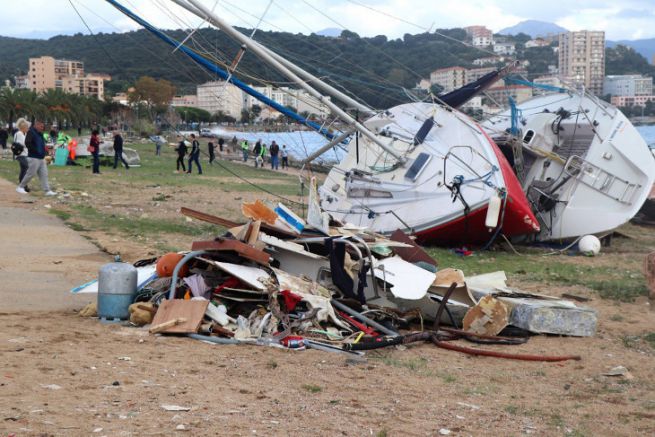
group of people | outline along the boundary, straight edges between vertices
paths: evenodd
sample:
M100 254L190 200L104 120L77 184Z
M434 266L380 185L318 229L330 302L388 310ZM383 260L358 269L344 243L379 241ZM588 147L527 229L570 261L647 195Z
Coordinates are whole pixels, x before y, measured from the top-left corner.
M241 146L243 157L243 162L247 162L252 151L254 159L254 164L255 168L263 168L266 157L268 154L270 157L271 170L279 170L279 158L282 157L282 169L288 168L288 152L285 144L280 148L278 144L273 140L269 148L260 138L254 146L251 151L250 146L247 140L243 140Z
M45 131L45 125L43 121L37 120L32 124L24 118L20 118L15 124L16 129L11 147L14 158L19 163L19 183L15 191L21 194L26 194L30 192L29 183L35 176L39 179L42 189L46 196L52 196L56 194L51 188L49 183L47 166L52 159L48 153L47 144L51 142L58 148L68 148L67 164L75 164L74 157L76 142L62 131L58 131L53 128L49 131ZM93 159L92 174L100 174L99 168L100 164L100 145L102 141L98 129L93 129L90 139L88 149ZM113 138L114 164L113 169L117 168L119 162L125 165L126 170L130 168L123 156L123 139L120 132L116 131ZM3 127L0 131L0 137L2 137L2 131L7 132ZM79 133L82 128L78 128Z
M178 143L176 150L178 155L176 165L177 163L177 172L179 172L181 166L184 173L191 174L192 172L192 165L195 161L198 170L198 174L202 175L202 168L199 160L200 154L200 146L195 134L190 134L191 142L190 144L191 148L188 159L188 171L185 165L184 160L189 149L187 142L182 136L178 136ZM215 157L213 150L213 144L210 143L210 163L211 165Z

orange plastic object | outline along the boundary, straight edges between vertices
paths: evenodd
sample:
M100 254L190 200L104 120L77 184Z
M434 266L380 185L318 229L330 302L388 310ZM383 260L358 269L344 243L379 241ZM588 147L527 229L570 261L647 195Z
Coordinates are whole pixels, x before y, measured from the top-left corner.
M242 212L244 216L253 220L260 220L272 226L274 226L278 217L277 213L265 205L261 200L258 200L253 203L242 203Z
M184 255L172 252L164 255L158 259L156 266L156 272L159 277L171 277L176 266L179 262L184 256ZM179 277L185 277L188 273L188 266L185 264L180 270Z

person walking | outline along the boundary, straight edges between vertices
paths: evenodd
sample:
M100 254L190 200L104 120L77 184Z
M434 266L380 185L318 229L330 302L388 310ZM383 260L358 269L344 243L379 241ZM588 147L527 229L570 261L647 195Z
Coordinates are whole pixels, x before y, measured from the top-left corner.
M222 154L224 151L224 146L225 140L221 137L218 139L219 151Z
M186 169L184 161L188 149L185 141L183 137L178 136L179 143L176 149L178 155L176 163L177 165L177 170L178 174L181 166L183 172L186 172Z
M16 191L21 194L27 194L25 188L34 176L38 175L43 190L46 196L53 196L57 194L49 188L47 165L44 159L46 156L46 148L43 136L44 124L41 120L37 120L32 127L30 127L25 136L25 145L28 152L27 156L28 164L27 170Z
M286 148L286 145L283 145L281 152L282 162L282 168L285 169L285 168L288 169L288 152Z
M267 149L267 147L265 143L262 143L261 147L261 151L259 155L260 168L264 169L264 164L266 159Z
M14 152L15 158L18 162L20 168L18 182L20 183L23 179L28 169L28 151L25 145L25 141L26 135L30 126L29 122L25 118L20 118L16 123L17 130L13 139L12 151ZM24 190L29 193L30 190L26 183Z
M209 161L210 165L213 165L213 161L215 160L215 147L213 142L211 141L207 143L209 144L208 145Z
M254 160L254 164L255 168L257 168L261 158L261 154L262 148L261 140L260 140L258 141L257 141L253 149Z
M202 176L202 169L199 160L200 152L200 148L199 143L196 138L195 134L191 134L192 143L192 147L188 162L188 169L187 173L190 174L192 173L192 163L195 162L198 168L198 174Z
M7 129L3 126L1 126L0 129L0 145L2 149L6 149L7 147L7 142L9 135L9 133Z
M122 157L123 151L123 139L119 131L115 131L113 146L114 152L114 163L113 168L116 169L118 165L119 160L124 164L126 169L129 170L129 166L126 160Z
M273 141L269 149L271 165L272 170L278 170L278 157L280 150L279 145L274 141Z
M249 145L247 140L244 140L241 144L242 151L243 157L243 162L247 162L249 155Z
M93 166L92 172L95 176L95 174L100 174L99 167L99 155L100 141L98 129L94 129L91 136L88 150L92 154L93 160Z

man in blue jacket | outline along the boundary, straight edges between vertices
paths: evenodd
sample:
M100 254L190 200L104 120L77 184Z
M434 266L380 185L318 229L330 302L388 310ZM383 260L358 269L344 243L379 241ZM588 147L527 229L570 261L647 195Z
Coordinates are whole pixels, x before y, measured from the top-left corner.
M25 140L25 145L28 151L28 168L25 175L16 190L19 194L27 194L25 188L32 178L36 175L38 175L43 190L46 196L53 196L57 194L51 191L48 180L48 176L47 165L44 159L46 156L46 150L45 141L42 134L44 129L44 123L38 119L27 132Z

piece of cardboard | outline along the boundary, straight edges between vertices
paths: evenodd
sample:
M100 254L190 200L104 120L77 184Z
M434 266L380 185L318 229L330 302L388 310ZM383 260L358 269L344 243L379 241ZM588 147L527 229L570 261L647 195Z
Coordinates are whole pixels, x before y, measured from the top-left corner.
M153 326L159 325L166 322L177 319L185 319L185 322L171 327L163 331L163 333L197 333L206 311L209 301L205 300L194 300L175 299L171 300L164 300L159 307L152 322Z

